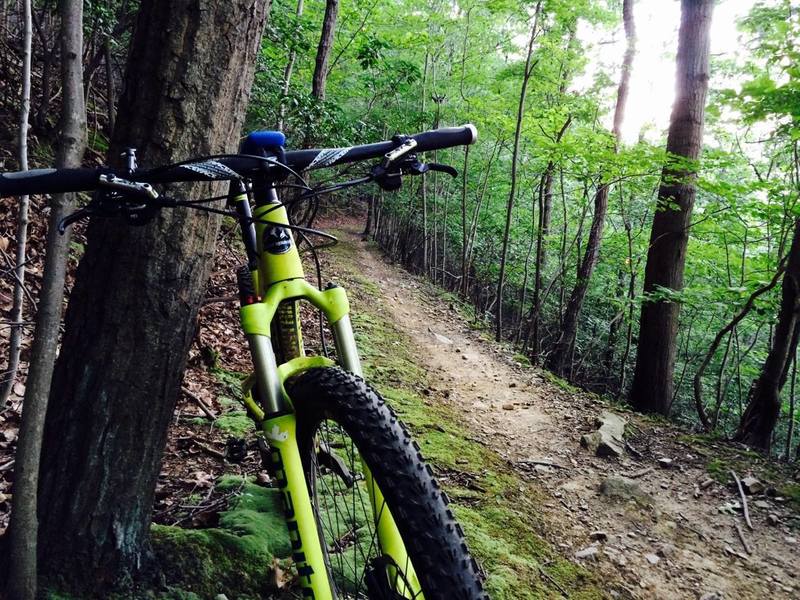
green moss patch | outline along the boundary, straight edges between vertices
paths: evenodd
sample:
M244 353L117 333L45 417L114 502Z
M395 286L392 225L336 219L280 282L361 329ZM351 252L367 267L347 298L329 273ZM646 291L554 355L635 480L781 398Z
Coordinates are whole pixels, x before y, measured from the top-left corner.
M252 419L243 411L233 411L220 415L214 422L214 426L221 431L234 437L243 438L255 431L255 425Z
M228 510L221 513L218 527L207 529L186 529L156 525L152 529L152 543L156 560L171 591L158 598L212 598L220 593L240 599L267 597L275 591L273 569L277 561L290 556L290 546L282 511L280 492L275 489L264 488L235 477L221 479L219 487L224 491L235 491L235 495L229 504Z

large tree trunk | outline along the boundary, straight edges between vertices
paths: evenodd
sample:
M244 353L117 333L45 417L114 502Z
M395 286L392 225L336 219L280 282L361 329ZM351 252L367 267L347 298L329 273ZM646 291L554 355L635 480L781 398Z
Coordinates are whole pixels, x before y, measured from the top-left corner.
M595 195L593 218L583 260L579 264L578 275L563 317L560 336L548 358L546 367L562 377L569 375L571 360L578 327L578 321L593 272L598 261L608 205L609 183L606 181L601 183ZM613 125L613 131L616 153L621 139L621 130L627 98L636 42L633 14L633 0L623 0L623 20L627 44L617 96Z
M792 359L796 350L800 328L800 219L795 221L794 235L782 284L782 296L778 319L770 349L759 376L751 389L748 405L741 419L736 439L741 442L758 449L769 451L773 431L780 415L781 403L780 393L786 381Z
M679 33L677 64L677 90L672 112L666 148L669 155L693 161L698 158L702 145L705 105L709 74L709 31L714 1L710 0L682 0L682 18ZM650 239L644 284L644 294L655 294L661 289L682 291L690 221L695 195L696 168L668 162L663 169L658 196L658 209L655 214ZM639 410L668 414L673 396L673 375L680 304L668 299L645 299L642 305L636 367L630 395L630 403Z
M199 304L209 272L219 218L179 209L162 211L151 224L137 229L116 221L95 221L89 225L86 254L80 264L67 315L63 344L55 372L45 430L40 489L40 555L47 579L77 590L91 586L94 593L135 577L148 563L148 535L154 489ZM152 167L192 156L235 150L254 73L255 59L269 5L268 0L234 0L227 2L184 0L172 2L142 1L120 105L121 118L115 128L111 157L128 145L138 146L142 163ZM180 197L195 199L221 190L202 184L181 187Z
M328 63L334 40L339 4L339 0L327 0L323 21L321 35L317 51L314 71L312 83L312 95L319 100L325 99L325 91L328 73Z

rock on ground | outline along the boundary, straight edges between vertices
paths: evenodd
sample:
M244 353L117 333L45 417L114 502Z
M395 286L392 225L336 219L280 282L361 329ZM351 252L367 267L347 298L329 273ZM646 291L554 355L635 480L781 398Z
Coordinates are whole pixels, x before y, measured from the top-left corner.
M581 437L581 445L600 456L608 456L621 457L624 451L624 432L626 421L620 416L605 410L596 420L597 430L589 434L586 434Z
M606 478L602 483L600 487L601 494L609 498L627 501L633 501L642 506L649 506L653 505L653 498L641 489L639 485L633 480L625 477L613 475Z

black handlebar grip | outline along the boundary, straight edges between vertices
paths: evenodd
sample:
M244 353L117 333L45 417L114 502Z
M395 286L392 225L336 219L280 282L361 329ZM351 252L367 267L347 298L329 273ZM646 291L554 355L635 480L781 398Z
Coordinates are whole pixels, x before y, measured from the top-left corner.
M97 186L100 174L104 171L92 168L56 169L38 169L0 174L0 197L39 194L65 193L94 190Z
M472 144L476 141L478 136L476 127L471 124L456 127L442 128L421 133L411 136L416 140L417 145L413 152L423 152L427 151L447 148L455 146Z

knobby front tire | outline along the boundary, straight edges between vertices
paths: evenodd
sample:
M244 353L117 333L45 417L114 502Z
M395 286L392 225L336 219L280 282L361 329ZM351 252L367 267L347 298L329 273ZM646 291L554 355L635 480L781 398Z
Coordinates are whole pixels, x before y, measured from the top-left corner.
M336 368L314 368L289 381L286 387L297 414L297 439L331 574L339 598L375 598L362 588L364 566L381 554L365 513L371 509L364 501L363 480L347 485L348 475L360 475L360 460L367 464L395 521L426 600L488 600L477 564L469 554L461 528L448 507L446 497L407 430L384 400L359 377ZM327 458L320 459L321 448ZM363 547L355 547L361 539Z

